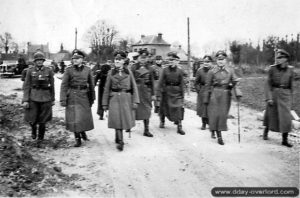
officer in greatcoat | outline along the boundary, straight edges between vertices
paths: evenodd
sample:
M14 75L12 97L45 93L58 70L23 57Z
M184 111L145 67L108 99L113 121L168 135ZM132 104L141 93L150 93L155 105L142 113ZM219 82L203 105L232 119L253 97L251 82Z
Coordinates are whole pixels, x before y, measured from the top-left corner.
M26 74L25 81L23 87L24 93L22 102L23 102L25 109L25 121L29 122L31 126L32 130L32 138L36 140L37 134L37 124L38 126L38 146L39 148L44 138L46 127L46 123L52 119L52 105L54 105L55 98L54 79L54 74L51 68L44 66L45 57L42 52L36 52L34 55L34 66L28 69Z
M155 93L157 93L158 84L159 76L161 75L163 67L162 66L163 60L161 55L157 55L155 58L155 63L152 67L154 70L154 85ZM157 99L154 102L154 107L155 107L154 111L155 113L159 113L159 109L160 103Z
M112 128L115 129L115 141L117 144L117 149L122 151L124 147L123 130L128 130L135 126L135 122L134 111L137 107L139 103L139 98L137 86L133 75L131 71L126 66L130 63L126 57L126 53L122 51L118 51L114 53L115 60L111 70L108 74L106 81L103 95L102 104L104 110L109 110L108 119L108 128Z
M221 131L227 131L228 129L227 124L227 120L230 107L231 103L231 91L233 90L238 101L242 95L240 90L237 85L238 80L235 74L233 69L228 66L227 58L227 54L223 51L218 51L216 54L217 63L217 67L212 68L214 69L209 70L206 81L205 86L204 100L204 104L208 105L208 109L209 127L213 138L216 131L219 145L224 145L222 137Z
M131 70L135 78L138 90L140 102L137 109L136 110L136 114L135 116L136 120L143 120L144 124L144 131L143 135L147 137L153 137L153 135L149 130L149 121L151 114L152 104L152 100L155 100L154 85L154 71L151 65L148 61L149 54L147 50L143 50L139 51L140 54L138 58L138 62L131 67Z
M291 110L293 90L293 77L294 79L293 66L288 65L288 61L290 57L289 53L282 49L278 49L276 56L276 61L275 65L270 66L267 79L265 88L267 89L265 91L267 106L264 119L264 124L265 128L263 136L263 139L268 140L268 130L282 133L282 145L289 147L294 146L288 142L288 134L291 130L292 120Z
M184 103L184 75L185 75L183 70L179 68L179 63L180 59L175 52L170 52L166 55L168 56L168 65L163 69L159 79L157 91L157 96L160 103L159 115L160 117L160 128L164 128L165 120L165 116L171 121L177 124L177 133L182 134L180 135L185 135L185 133L182 129L182 122L184 114L183 101Z
M86 141L88 140L86 133L86 131L92 130L94 127L93 119L91 109L95 99L94 82L91 69L87 66L83 64L83 59L85 56L83 52L79 50L75 49L72 54L72 65L66 68L62 79L60 96L60 100L61 106L66 107L65 117L66 125L66 129L74 133L76 142L75 147L81 147L81 138Z
M102 107L102 100L105 84L108 73L110 71L111 67L110 63L109 62L99 67L99 70L96 70L95 75L95 87L97 83L99 80L98 89L98 103L97 114L99 115L99 119L102 120L104 120L104 111Z
M202 67L200 67L196 73L195 83L194 85L197 92L197 105L196 112L198 116L202 118L202 125L201 129L204 130L206 129L206 125L208 124L208 119L207 104L206 106L203 102L205 90L205 84L208 72L210 70L212 63L213 60L211 56L207 55L206 54L203 58L203 62ZM212 138L215 138L214 134L211 135L213 135Z

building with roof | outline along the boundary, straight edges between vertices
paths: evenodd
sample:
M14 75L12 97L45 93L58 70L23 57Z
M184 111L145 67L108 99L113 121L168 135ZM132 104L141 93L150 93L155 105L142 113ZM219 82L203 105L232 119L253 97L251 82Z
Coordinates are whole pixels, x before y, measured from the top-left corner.
M57 53L53 54L50 55L50 59L53 60L58 63L58 62L71 60L71 53L69 51L65 50L64 49L63 44L61 44L60 49L61 50Z
M131 46L133 52L137 52L142 49L146 49L153 55L160 55L164 58L168 57L167 56L167 53L171 51L170 50L171 45L165 41L162 37L162 33L158 33L158 35L148 35L150 36L141 35L141 39L136 43Z

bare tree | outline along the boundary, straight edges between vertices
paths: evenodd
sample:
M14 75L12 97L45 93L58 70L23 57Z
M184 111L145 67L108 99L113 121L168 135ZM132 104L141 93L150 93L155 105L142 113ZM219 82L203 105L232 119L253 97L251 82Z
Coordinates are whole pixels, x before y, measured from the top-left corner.
M115 47L114 44L115 39L118 32L114 26L109 24L104 20L98 20L94 25L89 28L85 35L86 40L90 43L90 47L92 51L92 55L93 55L92 59L96 59L95 58L99 61L104 61L113 57L113 51Z
M7 54L10 48L10 46L12 38L11 34L7 32L5 32L4 35L0 35L0 42L1 40L0 46L2 50L4 48L6 54Z

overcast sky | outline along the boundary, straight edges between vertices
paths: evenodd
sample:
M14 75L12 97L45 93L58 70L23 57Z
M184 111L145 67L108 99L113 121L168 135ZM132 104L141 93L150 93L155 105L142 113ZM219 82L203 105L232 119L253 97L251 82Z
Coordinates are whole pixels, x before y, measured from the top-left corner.
M30 41L35 44L45 44L49 41L50 49L53 53L59 51L60 44L63 43L66 49L71 50L74 48L74 31L76 26L78 29L78 47L84 49L88 49L88 43L84 40L83 36L87 29L99 19L103 19L115 26L120 33L119 37L132 37L137 41L141 34L148 35L152 35L161 32L165 40L170 43L180 43L185 48L187 44L187 17L190 17L190 32L192 51L194 55L202 56L204 52L208 53L219 48L224 48L224 44L230 40L248 41L249 38L255 43L269 35L282 36L300 33L300 0L266 0L0 0L1 9L0 16L0 33L10 32L15 40L20 43Z

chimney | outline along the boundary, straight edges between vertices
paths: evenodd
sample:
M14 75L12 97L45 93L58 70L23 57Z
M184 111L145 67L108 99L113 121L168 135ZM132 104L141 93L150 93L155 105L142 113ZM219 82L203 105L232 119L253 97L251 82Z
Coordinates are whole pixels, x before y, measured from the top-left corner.
M162 40L162 33L158 33L158 40Z

